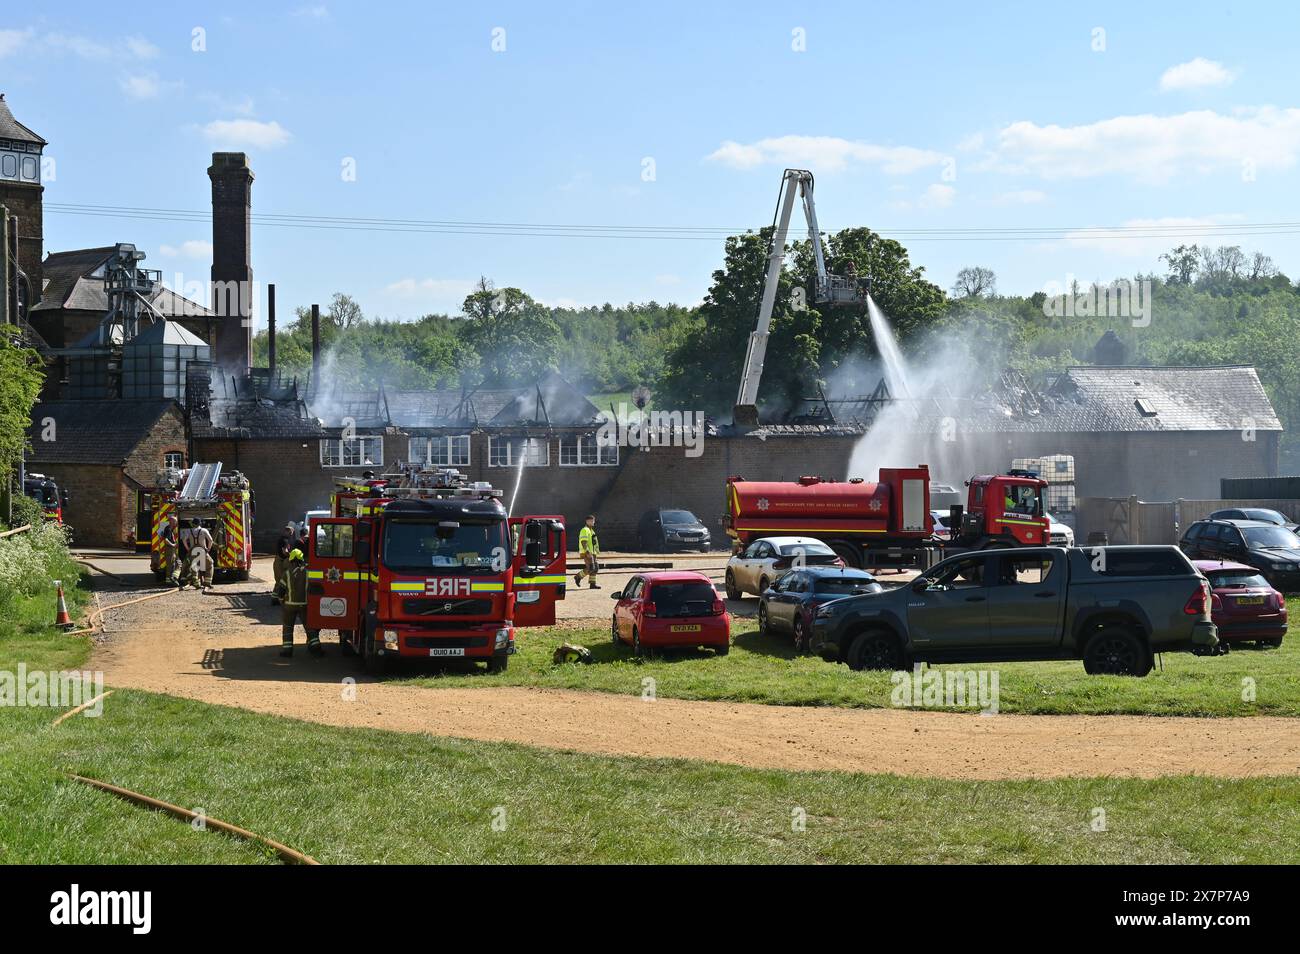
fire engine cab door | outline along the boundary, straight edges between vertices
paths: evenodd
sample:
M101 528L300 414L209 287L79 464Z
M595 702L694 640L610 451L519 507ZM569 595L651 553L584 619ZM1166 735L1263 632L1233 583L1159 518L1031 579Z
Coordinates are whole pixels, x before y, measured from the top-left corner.
M356 542L356 521L346 518L313 519L309 539L307 603L307 627L312 629L352 630L359 615L363 590L363 574L368 579L369 567L358 567L354 550Z
M563 517L558 515L530 516L509 519L512 543L515 602L514 620L515 626L538 626L553 625L556 620L556 602L565 596L567 548ZM539 545L540 555L535 566L529 566L528 551L530 541Z

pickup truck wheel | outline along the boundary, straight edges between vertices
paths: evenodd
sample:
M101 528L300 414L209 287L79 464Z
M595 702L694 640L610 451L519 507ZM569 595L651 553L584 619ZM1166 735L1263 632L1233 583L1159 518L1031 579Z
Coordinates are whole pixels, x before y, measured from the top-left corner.
M724 587L727 598L733 600L737 600L741 599L743 595L741 590L737 586L731 571L728 570L725 575Z
M896 670L902 668L902 652L897 638L887 631L877 629L864 632L855 638L848 649L847 661L850 668L857 671L866 670Z
M1123 675L1145 677L1153 667L1152 655L1141 639L1130 631L1116 626L1104 628L1093 636L1085 646L1083 659L1086 672L1091 675Z

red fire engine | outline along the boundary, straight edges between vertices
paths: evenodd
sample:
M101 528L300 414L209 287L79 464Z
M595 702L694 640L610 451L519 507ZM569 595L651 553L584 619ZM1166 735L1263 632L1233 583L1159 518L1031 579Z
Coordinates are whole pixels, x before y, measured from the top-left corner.
M60 525L64 524L64 510L67 504L68 496L66 491L61 491L56 482L43 474L35 473L27 473L23 482L24 493L41 505L46 518Z
M252 563L253 499L248 478L238 471L223 471L222 462L193 464L188 470L165 468L159 472L156 487L150 491L151 532L150 539L151 568L159 582L166 577L168 570L161 534L166 521L174 515L178 521L178 535L193 520L198 520L213 536L215 577L247 581Z
M344 654L360 656L367 672L380 673L392 658L460 658L485 660L489 673L506 670L518 627L554 624L557 600L565 597L566 536L562 515L507 516L499 490L481 482L471 483L455 469L400 468L394 473L336 480L330 518L312 520L308 556L308 628L338 630Z
M849 567L928 566L940 557L964 549L1044 545L1049 535L1041 496L1047 483L1030 471L1013 471L1006 475L986 475L970 478L967 505L951 507L952 541L939 541L933 536L928 465L911 468L881 468L878 483L856 478L841 482L808 475L792 482L760 482L732 476L727 482L727 533L742 545L762 536L790 535L811 536L829 544Z

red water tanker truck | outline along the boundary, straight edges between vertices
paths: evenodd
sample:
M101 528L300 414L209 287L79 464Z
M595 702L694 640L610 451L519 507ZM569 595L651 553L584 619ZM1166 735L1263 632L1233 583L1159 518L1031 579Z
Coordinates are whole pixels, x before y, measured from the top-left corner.
M927 567L948 554L971 549L1046 545L1049 525L1043 509L1043 489L1048 485L1033 472L1016 470L1004 475L978 475L967 481L967 504L950 507L951 540L935 539L930 497L930 476L927 464L911 468L881 468L877 483L855 477L843 482L807 475L796 481L748 481L736 475L727 479L725 530L741 546L763 536L805 536L819 539L834 549L847 565L855 567Z

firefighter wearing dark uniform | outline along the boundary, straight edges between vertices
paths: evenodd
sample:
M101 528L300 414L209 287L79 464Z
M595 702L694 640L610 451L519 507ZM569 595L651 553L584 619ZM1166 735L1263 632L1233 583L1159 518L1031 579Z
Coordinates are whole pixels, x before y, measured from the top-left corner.
M282 645L280 653L281 657L291 657L293 652L294 632L296 623L300 618L307 635L307 649L314 657L323 655L318 630L308 629L306 616L307 574L305 560L302 550L294 548L290 553L286 562L282 602Z

